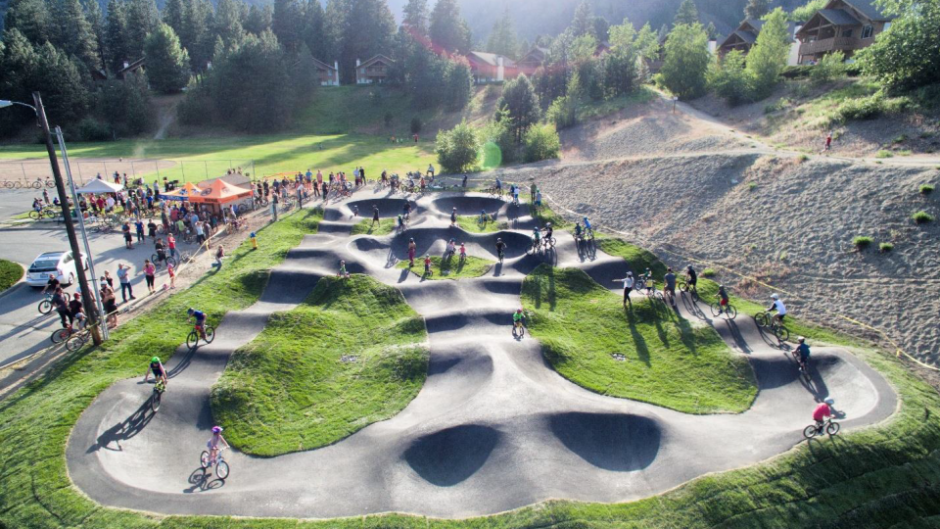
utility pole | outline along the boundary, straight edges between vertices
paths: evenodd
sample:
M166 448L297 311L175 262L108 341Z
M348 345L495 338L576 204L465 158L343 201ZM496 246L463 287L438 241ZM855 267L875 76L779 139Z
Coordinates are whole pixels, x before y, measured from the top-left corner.
M35 111L42 129L60 202L70 246L76 264L75 268L82 295L83 306L87 317L94 343L98 346L102 341L100 329L96 325L99 320L97 308L91 300L96 293L89 289L84 267L85 260L81 252L70 210L64 181L61 174L56 153L47 119L39 92L33 92L33 98L35 105Z

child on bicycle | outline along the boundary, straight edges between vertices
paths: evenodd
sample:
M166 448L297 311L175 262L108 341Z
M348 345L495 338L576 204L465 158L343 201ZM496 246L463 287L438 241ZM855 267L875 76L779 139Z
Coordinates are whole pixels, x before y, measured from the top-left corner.
M541 230L537 227L533 229L533 246L537 248L538 247L540 246L541 242Z
M810 356L810 350L809 346L805 342L805 337L801 336L798 339L798 345L793 352L793 354L797 359L801 366L805 368L807 365L808 360Z
M719 315L726 311L729 303L729 297L726 290L724 285L719 285L718 291L719 305Z
M519 327L524 326L525 318L522 307L515 311L512 316L513 322L514 327Z
M455 254L456 254L456 244L455 239L450 239L448 243L447 244L444 257L451 256Z
M452 227L456 226L457 220L457 209L455 206L452 210L450 217L451 224L451 228Z
M465 260L467 256L466 251L465 244L461 241L459 250L460 256L460 260Z
M831 418L833 413L831 406L834 404L834 399L830 398L826 398L823 403L820 403L815 409L812 415L813 419L816 423L817 429L821 429L824 423L826 418Z
M162 363L159 357L153 356L147 370L143 381L146 383L152 371L155 381L161 381L165 386L168 382L165 368Z
M426 254L426 256L424 260L424 275L427 276L431 274L431 262L432 262L429 254Z
M787 310L784 304L780 299L778 294L774 293L771 295L772 301L772 305L765 311L769 313L776 310L777 314L773 316L773 320L780 324L782 324L786 314Z
M206 339L205 329L205 325L207 318L206 314L193 308L189 308L187 312L189 317L187 321L191 323L194 318L195 320L195 329L198 330L202 338Z
M588 217L584 216L583 219L584 231L586 237L589 233L593 235L593 229L588 219Z
M209 457L208 466L211 466L215 461L220 450L220 446L221 444L223 449L229 448L229 445L222 435L223 428L219 426L214 426L212 429L212 435L207 443L207 447L209 451Z

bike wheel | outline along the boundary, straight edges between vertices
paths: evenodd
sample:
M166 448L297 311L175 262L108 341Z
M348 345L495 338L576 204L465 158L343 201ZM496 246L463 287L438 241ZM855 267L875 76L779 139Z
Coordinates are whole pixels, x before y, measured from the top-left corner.
M728 318L733 320L737 316L737 312L735 308L730 304L725 307L725 313L727 314Z
M154 391L151 398L151 410L155 413L159 410L161 403L161 392Z
M785 327L779 326L774 329L774 333L777 338L780 342L786 342L789 338L789 331Z
M710 305L711 311L713 317L717 317L721 314L722 308L721 310L721 305L717 303Z
M229 475L229 470L230 472L229 466L225 461L220 459L217 463L216 474L219 479L225 480Z
M553 249L554 249L556 242L557 242L555 238L553 237L549 237L551 238L546 239L546 241L549 247Z
M77 333L79 334L74 334L67 339L66 344L66 349L70 352L74 352L80 349L86 344L87 338L84 333Z
M214 329L215 328L209 326L205 327L205 341L208 345L210 342L211 344L214 339L215 335L214 334Z
M810 425L803 429L803 434L806 439L811 439L819 433L815 425Z
M52 343L55 344L66 341L70 334L69 330L64 328L53 331L50 338Z
M770 321L769 315L765 312L760 312L754 316L755 322L759 327L767 327Z
M38 303L38 310L41 314L45 315L50 313L52 309L52 304L50 300L46 299Z
M839 423L831 422L827 425L826 429L826 433L830 436L834 436L839 432L840 428L840 427Z
M42 182L38 180L31 184L31 187L34 189L41 189L42 187Z
M200 337L199 333L194 330L189 333L186 342L187 347L192 350L198 345L198 341Z
M208 468L209 464L209 452L204 450L201 454L200 459L200 465L202 469L204 469Z
M29 213L29 218L32 220L39 220L42 218L42 214L40 211L32 210Z
M536 244L530 244L527 248L525 253L527 254L525 255L532 255L538 252L539 248Z

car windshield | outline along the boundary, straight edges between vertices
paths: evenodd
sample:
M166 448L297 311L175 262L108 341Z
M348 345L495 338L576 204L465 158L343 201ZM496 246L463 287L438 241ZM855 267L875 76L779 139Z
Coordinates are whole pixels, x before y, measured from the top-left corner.
M58 259L39 259L41 260L34 261L30 267L29 272L45 272L54 271L57 269Z

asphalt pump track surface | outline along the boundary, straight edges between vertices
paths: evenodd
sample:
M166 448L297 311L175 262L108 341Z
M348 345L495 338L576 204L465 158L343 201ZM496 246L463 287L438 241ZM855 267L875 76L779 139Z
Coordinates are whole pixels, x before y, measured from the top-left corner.
M814 405L829 395L836 399L843 431L884 421L897 409L897 396L883 377L844 349L815 347L812 383L802 382L788 353L743 314L733 321L707 316L708 307L683 298L679 304L681 317L714 327L736 354L747 354L761 387L752 408L741 414L690 415L644 403L602 396L565 380L546 363L535 338L513 339L510 314L520 306L521 281L540 262L583 269L605 287L628 270L624 261L596 251L579 254L573 236L556 230L556 251L545 256L525 256L528 232L534 222L525 209L490 197L430 196L414 200L408 231L383 237L348 236L353 223L372 216L372 204L378 205L383 217L395 217L405 202L362 192L344 202L330 205L325 213L328 232L308 236L274 269L261 300L244 310L230 312L217 326L215 342L190 351L183 344L168 364L171 380L158 414L147 408L152 386L137 378L121 381L104 391L80 417L66 446L70 478L84 493L103 505L162 513L311 518L345 517L390 511L454 519L496 513L555 498L609 503L634 500L666 491L703 474L748 466L786 451L800 442ZM427 381L417 397L397 416L371 425L328 447L269 458L247 456L235 450L225 452L232 471L226 482L204 475L197 462L213 426L208 395L233 351L258 336L272 312L291 310L306 298L320 277L335 274L342 258L351 272L365 273L401 290L409 304L426 319L431 357ZM441 255L450 237L467 244L468 254L496 261L494 243L499 236L508 243L506 259L480 278L451 281L425 280L394 265L407 257L407 239L414 237L420 254ZM449 224L452 207L467 215L484 208L519 230L471 235Z

